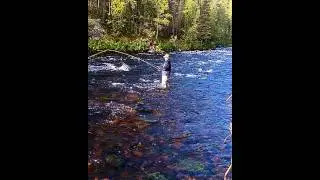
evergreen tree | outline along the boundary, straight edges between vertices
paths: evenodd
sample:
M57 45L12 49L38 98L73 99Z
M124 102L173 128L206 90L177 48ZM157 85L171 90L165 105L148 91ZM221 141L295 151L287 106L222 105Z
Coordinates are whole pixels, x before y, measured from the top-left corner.
M210 19L210 11L209 0L203 0L200 11L200 14L197 25L197 36L200 41L205 44L209 43L209 42L212 38L212 25Z

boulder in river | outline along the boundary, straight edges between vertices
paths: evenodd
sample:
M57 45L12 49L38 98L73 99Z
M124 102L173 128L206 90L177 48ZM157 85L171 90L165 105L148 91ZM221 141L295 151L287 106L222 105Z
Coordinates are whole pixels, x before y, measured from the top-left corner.
M107 155L105 158L106 164L113 167L117 168L123 165L124 163L124 161L119 157L117 155L111 154L112 155Z
M147 177L148 180L167 180L167 178L159 172L155 172L155 173L148 174Z
M122 120L134 117L136 116L136 110L126 105L112 101L108 103L94 102L89 102L89 108L88 106L89 113L90 115L99 114L103 116L99 117L105 119L102 121L107 122L111 122L116 119L121 120Z
M178 163L172 166L169 166L169 168L174 169L177 171L185 171L195 173L200 173L205 171L205 168L204 164L198 161L191 159L192 158L188 158L186 159L180 160Z
M129 106L111 101L105 105L105 108L110 111L110 116L114 119L116 118L121 119L125 119L129 117L135 116L136 115L136 111L132 108Z
M138 102L139 101L139 97L138 93L134 92L128 92L125 97L125 100L132 102Z

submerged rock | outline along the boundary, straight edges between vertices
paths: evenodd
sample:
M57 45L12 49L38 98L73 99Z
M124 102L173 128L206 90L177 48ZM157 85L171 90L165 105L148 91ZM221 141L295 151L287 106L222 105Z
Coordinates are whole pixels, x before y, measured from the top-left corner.
M105 158L106 164L111 166L117 168L123 165L124 161L119 157L117 155L111 154L112 155L107 155Z
M125 97L125 101L126 100L130 102L137 102L141 99L139 99L139 94L135 92L128 92Z
M155 173L148 174L147 177L148 180L167 180L167 178L159 172L155 172Z
M199 173L204 172L205 168L204 164L198 161L188 158L189 159L184 159L179 161L176 166L175 166L177 170L182 170L191 172L195 173Z
M100 117L103 118L103 121L108 123L113 121L117 119L118 120L122 120L127 119L131 117L135 117L136 115L136 110L126 105L112 101L108 103L89 103L89 108L88 106L89 114L89 115L102 114L100 115L104 115Z
M135 155L135 156L140 158L141 157L143 156L143 153L139 151L133 151L133 155Z
M109 110L110 112L111 110L111 114L110 115L114 117L118 117L118 118L122 119L126 117L131 116L136 114L136 111L132 108L129 106L111 101L112 102L107 103L105 106L105 108Z

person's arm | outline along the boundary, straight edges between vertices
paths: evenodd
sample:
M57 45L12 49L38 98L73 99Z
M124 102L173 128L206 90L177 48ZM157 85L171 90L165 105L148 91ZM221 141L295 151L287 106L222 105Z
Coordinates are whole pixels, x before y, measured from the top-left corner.
M168 71L169 65L169 64L166 60L163 66L163 70L165 71Z
M171 71L171 64L170 60L166 62L165 71Z

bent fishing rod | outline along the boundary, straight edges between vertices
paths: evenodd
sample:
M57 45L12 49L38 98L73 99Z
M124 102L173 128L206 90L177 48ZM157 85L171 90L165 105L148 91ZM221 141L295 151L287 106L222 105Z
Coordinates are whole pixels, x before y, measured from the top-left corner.
M92 59L91 58L103 53L109 51L119 53L125 55L126 55L133 58L134 59L136 59L146 63L147 64L156 69L159 71L160 71L160 68L156 66L155 66L152 64L146 61L142 60L142 59L126 53L114 50L105 50L103 51L102 51L93 55L89 56L88 59Z
M227 99L226 101L227 101L232 97L232 93Z

